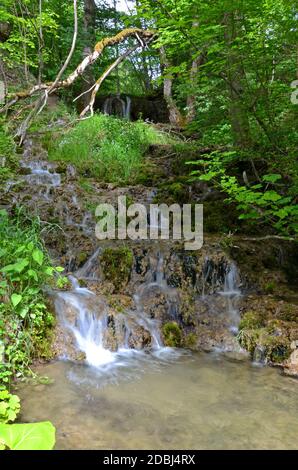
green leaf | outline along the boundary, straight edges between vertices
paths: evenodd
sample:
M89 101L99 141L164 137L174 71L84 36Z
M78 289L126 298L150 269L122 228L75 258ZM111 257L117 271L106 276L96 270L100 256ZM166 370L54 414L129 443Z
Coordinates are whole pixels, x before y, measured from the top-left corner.
M3 272L15 272L20 273L28 266L29 262L28 260L24 259L22 259L16 263L5 266L3 269L0 270Z
M33 251L32 256L34 260L35 261L41 266L43 262L43 252L41 250L37 249Z
M11 295L11 301L14 307L16 307L22 300L22 295L15 293Z
M49 276L52 276L54 271L54 268L52 267L47 266L44 270L44 273Z
M22 308L20 312L19 311L19 315L22 316L20 317L24 319L26 316L29 310L29 306L24 306L26 307Z
M279 174L275 174L276 173L272 174L268 174L263 176L262 179L265 182L273 183L281 179L283 177Z
M22 424L0 424L0 441L5 443L5 446L12 450L52 450L55 444L55 428L50 421L45 422Z
M56 272L63 272L64 270L64 268L60 266L59 266L55 268Z
M36 271L31 269L29 269L28 272L29 277L32 277L37 283L38 279L38 276Z

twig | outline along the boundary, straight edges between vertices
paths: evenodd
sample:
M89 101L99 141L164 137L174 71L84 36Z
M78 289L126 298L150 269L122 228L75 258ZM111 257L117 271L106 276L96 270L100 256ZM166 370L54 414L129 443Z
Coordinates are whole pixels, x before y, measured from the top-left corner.
M261 241L270 239L274 239L286 241L293 241L297 242L298 241L296 238L283 236L275 235L265 235L267 236L259 237L251 237L243 238L240 240L249 241Z

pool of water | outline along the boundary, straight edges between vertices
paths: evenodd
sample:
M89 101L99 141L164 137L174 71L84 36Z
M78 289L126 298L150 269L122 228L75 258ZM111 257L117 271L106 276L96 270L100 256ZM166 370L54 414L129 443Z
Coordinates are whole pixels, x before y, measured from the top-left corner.
M52 382L47 385L22 384L18 391L22 401L21 422L51 420L57 428L57 449L297 449L298 409L298 380L282 376L277 369L257 367L248 362L228 358L220 354L177 354L172 350L154 356L142 353L132 353L129 358L122 359L121 354L112 366L96 369L89 366L60 361L37 367L37 372L50 378Z

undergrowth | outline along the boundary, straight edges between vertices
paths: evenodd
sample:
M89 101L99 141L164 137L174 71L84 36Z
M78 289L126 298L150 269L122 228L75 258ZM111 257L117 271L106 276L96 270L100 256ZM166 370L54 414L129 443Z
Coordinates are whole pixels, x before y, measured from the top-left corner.
M53 268L40 237L40 223L38 219L30 220L21 209L14 217L8 215L6 211L0 210L0 217L0 351L1 355L0 370L0 391L10 390L10 386L13 379L23 377L29 373L32 360L37 357L47 357L50 351L49 346L50 333L54 323L54 318L47 306L43 289L45 285L53 284L60 285L66 280L59 274L64 268ZM11 395L1 396L0 397L0 421L13 421L8 416L15 416L7 410L17 404L15 399L11 399Z
M76 166L82 176L93 177L115 183L126 183L135 181L140 173L143 157L150 145L169 143L170 138L163 133L158 131L151 126L143 122L130 122L114 117L98 114L89 119L80 122L66 133L58 142L53 142L49 149L49 156L52 160L69 162Z

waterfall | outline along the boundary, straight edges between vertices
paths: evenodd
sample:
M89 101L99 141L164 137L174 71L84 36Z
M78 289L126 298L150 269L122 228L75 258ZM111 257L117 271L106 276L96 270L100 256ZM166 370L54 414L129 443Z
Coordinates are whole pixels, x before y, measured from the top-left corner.
M121 98L121 97L117 95L118 96L111 96L105 99L102 110L104 114L109 115L116 115L116 116L130 120L131 108L131 98L127 95L125 96L125 100Z
M99 256L102 250L99 246L95 251L82 267L78 269L77 273L76 271L76 276L81 279L88 280L99 281L101 277L99 273L100 269L98 261Z
M126 96L126 107L125 111L124 116L127 120L130 120L131 106L131 98L128 96Z
M103 340L107 322L107 308L105 302L98 298L89 290L84 288L80 288L78 282L72 277L73 290L70 292L60 292L56 294L55 305L55 309L62 325L67 329L72 332L77 344L78 349L85 353L87 363L92 366L99 367L113 362L115 358L114 354L108 349L104 347Z
M39 195L45 199L46 201L50 201L50 193L51 189L60 186L61 182L61 178L60 174L53 172L53 165L45 161L29 161L21 160L21 167L30 171L30 173L26 175L23 175L23 180L30 185L39 187Z
M175 289L167 285L164 269L164 259L161 253L157 253L152 259L152 264L148 273L147 279L136 288L134 296L134 308L128 308L123 312L118 313L111 311L104 298L94 293L85 287L80 287L80 279L99 280L98 274L100 270L99 255L102 249L98 247L84 265L75 274L68 276L72 286L72 291L53 293L55 299L54 303L56 312L61 326L72 335L77 349L85 354L86 362L90 365L98 368L105 367L111 364L126 364L125 357L131 357L131 354L144 354L143 350L158 356L173 354L171 348L164 347L160 332L161 324L160 319L153 317L146 309L146 302L152 294L154 300L156 296L155 292L159 291L165 296L168 313L168 317L175 319L178 314L178 296Z
M231 263L227 268L224 281L224 289L218 293L227 300L227 311L229 318L230 316L231 324L230 330L234 333L238 333L238 327L240 320L239 310L238 308L239 300L241 296L240 283L239 273L235 264Z

